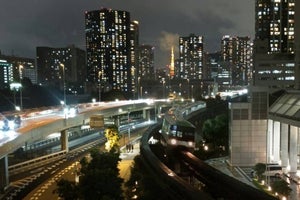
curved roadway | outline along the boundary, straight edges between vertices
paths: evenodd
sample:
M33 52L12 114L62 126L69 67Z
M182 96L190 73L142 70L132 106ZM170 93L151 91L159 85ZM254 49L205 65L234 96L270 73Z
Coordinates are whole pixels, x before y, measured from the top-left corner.
M59 132L68 128L85 124L89 122L89 116L97 114L102 114L106 116L112 116L129 113L128 111L148 109L154 107L154 104L149 104L149 100L136 100L134 101L123 101L103 103L97 103L85 104L79 108L79 112L75 116L69 117L65 117L62 111L57 110L53 111L50 110L41 112L32 117L28 118L23 117L21 126L18 130L1 131L0 138L0 159L12 152L21 147L27 142L31 142L39 140L44 138L48 135L52 133Z

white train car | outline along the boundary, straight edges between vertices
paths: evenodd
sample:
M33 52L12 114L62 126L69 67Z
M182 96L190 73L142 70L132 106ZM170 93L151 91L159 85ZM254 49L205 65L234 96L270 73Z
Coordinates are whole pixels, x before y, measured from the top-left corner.
M160 131L161 135L163 139L162 143L167 145L168 148L183 147L188 148L186 149L194 150L195 146L195 126L191 123L183 118L182 113L178 108L176 109L173 108L168 111L164 116L162 127Z

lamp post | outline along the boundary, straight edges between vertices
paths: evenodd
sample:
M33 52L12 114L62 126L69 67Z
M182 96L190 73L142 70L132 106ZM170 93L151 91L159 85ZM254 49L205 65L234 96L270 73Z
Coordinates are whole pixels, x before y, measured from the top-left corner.
M128 109L128 117L127 115L128 119L128 141L130 144L130 112Z
M22 73L23 65L19 65L19 73L20 85L21 83L20 88L20 107L21 111L23 107L22 92L22 86L21 82L22 78Z
M98 93L99 97L98 95L99 101L100 103L101 101L101 88L102 90L101 86L102 88L101 81L101 74L102 74L100 70L98 73L99 89L98 91L99 95Z
M191 87L192 98L193 100L193 84Z
M163 86L162 90L163 88L163 100L165 97L165 79L163 78L162 80Z
M66 98L66 93L65 78L65 68L64 64L60 63L61 68L62 66L63 72L63 91L64 105L65 107L67 105Z
M18 83L14 82L12 83L10 83L10 90L11 90L13 91L14 105L17 110L20 110L21 108L20 106L16 106L16 91L21 90L22 85L20 84L22 83Z
M180 82L179 87L179 96L183 95L182 94L182 87L181 89L182 85Z
M190 99L190 88L189 79L187 79L188 85L188 99Z
M138 86L137 91L138 95L138 99L140 99L140 86L141 88L140 81L141 77L138 77Z

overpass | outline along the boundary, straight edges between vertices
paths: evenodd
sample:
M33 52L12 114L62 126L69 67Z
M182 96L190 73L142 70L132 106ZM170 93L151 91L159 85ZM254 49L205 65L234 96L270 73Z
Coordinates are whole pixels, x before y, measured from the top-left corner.
M0 136L0 188L6 188L9 184L8 161L8 155L21 147L33 142L43 139L52 133L61 132L61 150L68 152L68 129L89 124L90 116L100 114L104 116L113 118L116 124L119 125L119 115L129 115L130 112L143 111L143 119L150 119L150 110L154 110L155 114L160 114L160 108L167 105L171 103L166 101L132 100L129 101L103 102L84 104L78 105L78 113L72 116L67 115L62 109L47 110L41 111L32 115L27 114L22 116L22 123L21 127L15 130L11 130L4 132L0 132L3 136Z

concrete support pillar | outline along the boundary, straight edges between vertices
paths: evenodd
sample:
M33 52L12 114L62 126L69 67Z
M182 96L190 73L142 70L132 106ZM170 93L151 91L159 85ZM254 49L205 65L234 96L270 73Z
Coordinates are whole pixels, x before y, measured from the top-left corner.
M267 161L265 162L269 163L271 162L273 153L273 127L274 121L272 120L268 120L268 124L267 137Z
M290 131L289 148L289 160L290 172L295 173L297 172L297 158L298 158L297 154L297 150L298 132L298 127L292 126L290 126Z
M67 153L69 151L68 138L68 134L67 130L63 130L62 132L61 130L61 150L66 150Z
M273 133L274 131L273 144L273 157L270 158L274 159L270 161L272 162L279 163L280 159L280 122L276 122L278 121L274 122Z
M281 165L284 167L288 166L288 142L289 128L288 124L282 123L281 122L281 127L280 136L281 140L280 141L280 147L281 145L280 153Z
M8 159L7 155L5 156L4 157L0 159L0 189L1 191L7 189L5 188L9 185L9 181L8 166Z
M156 111L158 117L161 113L161 106L156 106L156 109L157 113Z
M150 120L150 110L143 110L143 119L148 120Z
M115 125L118 127L120 126L120 121L119 116L115 116L113 117Z

